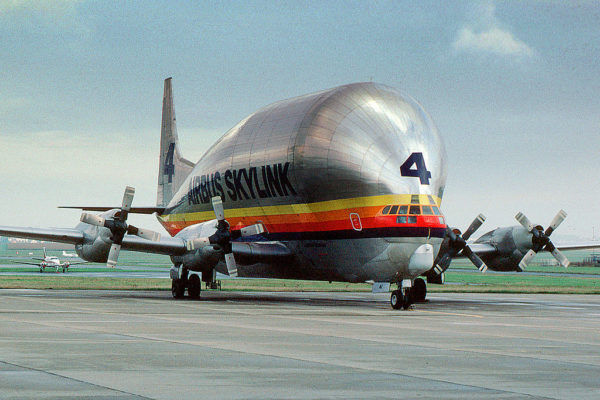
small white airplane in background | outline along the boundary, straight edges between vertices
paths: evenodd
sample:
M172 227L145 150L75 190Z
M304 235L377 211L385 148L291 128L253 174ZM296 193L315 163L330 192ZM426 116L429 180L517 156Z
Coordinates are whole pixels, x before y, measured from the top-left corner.
M86 262L82 262L72 263L67 261L62 264L57 256L48 256L46 252L46 248L43 248L44 256L43 258L33 258L31 259L40 261L39 263L35 263L21 262L23 264L39 266L40 273L44 272L46 268L55 268L55 272L59 273L58 272L61 267L63 273L67 272L70 266L79 264L83 264ZM65 253L63 250L63 256Z
M63 250L62 255L64 257L77 257L77 254L73 253L67 253L67 252Z

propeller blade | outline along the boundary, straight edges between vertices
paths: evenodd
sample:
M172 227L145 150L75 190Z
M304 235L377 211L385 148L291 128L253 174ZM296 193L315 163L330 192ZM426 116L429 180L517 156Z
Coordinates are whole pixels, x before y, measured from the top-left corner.
M130 234L155 242L160 241L161 234L148 229L134 227L136 226L129 225L127 229L127 233Z
M107 261L107 267L114 268L115 268L117 263L118 257L120 250L121 246L122 245L113 243L110 249L110 250Z
M233 277L237 277L238 276L237 271L237 267L235 259L233 253L226 253L224 257L225 257L226 264L229 276Z
M546 236L550 236L553 231L563 222L567 215L565 211L561 209L554 218L551 223L550 226L546 229L545 234Z
M265 232L265 228L263 224L262 223L258 223L253 225L247 226L245 227L240 230L241 236L250 236L257 235L261 234Z
M471 224L462 236L465 241L469 239L472 234L482 225L486 218L483 214L479 214L473 221Z
M520 213L517 213L515 217L518 222L529 232L531 232L534 228L534 226L530 221L523 213L519 212Z
M213 208L216 218L219 222L223 220L224 220L224 210L222 201L220 196L216 196L212 198L212 202Z
M210 242L208 238L200 237L201 238L197 238L187 241L186 246L186 247L188 251L192 251L196 249L201 248L210 244Z
M571 264L565 255L557 249L555 247L554 249L551 253L554 258L559 262L559 264L566 268Z
M104 226L105 222L105 219L95 214L87 213L85 212L81 214L80 220L81 222L97 226Z
M128 186L127 186L124 193L121 209L127 212L129 212L130 211L135 192L135 188Z
M531 260L536 254L536 253L533 249L529 250L521 260L518 265L519 269L521 272L524 271L528 264Z
M448 252L443 255L443 256L438 263L434 266L434 271L439 275L447 270L451 262L452 257L450 253Z
M466 246L465 247L462 251L463 255L464 255L482 272L486 272L488 268L487 266L479 256L470 249L470 247Z

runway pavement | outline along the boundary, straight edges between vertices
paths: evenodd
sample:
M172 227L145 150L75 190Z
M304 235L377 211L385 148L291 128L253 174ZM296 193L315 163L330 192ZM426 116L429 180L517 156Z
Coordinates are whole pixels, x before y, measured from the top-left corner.
M600 398L600 296L464 294L432 294L429 301L410 311L394 311L389 307L387 294L203 292L203 301L171 300L169 292L107 291L0 290L0 399L134 399L138 398L167 399L211 398L228 399L301 399L324 398L356 399L411 398L498 399L546 398L573 399Z

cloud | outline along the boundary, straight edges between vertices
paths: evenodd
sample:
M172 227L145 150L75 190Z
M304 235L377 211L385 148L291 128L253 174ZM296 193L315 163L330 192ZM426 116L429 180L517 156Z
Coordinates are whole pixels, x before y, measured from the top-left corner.
M492 3L482 10L475 21L462 27L458 32L456 40L452 43L455 51L462 52L491 54L500 56L522 58L527 58L535 56L535 50L519 39L506 27L502 25L495 15L495 6Z

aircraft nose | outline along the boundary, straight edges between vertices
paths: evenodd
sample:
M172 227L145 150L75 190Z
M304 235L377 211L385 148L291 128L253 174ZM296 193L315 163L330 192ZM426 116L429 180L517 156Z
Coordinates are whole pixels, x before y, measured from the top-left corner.
M294 158L296 178L298 182L306 182L306 193L308 197L337 197L341 195L360 196L407 193L416 194L428 194L441 197L446 179L446 156L445 147L432 120L416 101L394 89L379 84L358 84L345 88L322 103L315 112L311 121L306 122L307 127L303 134L299 134L296 142ZM328 188L329 193L324 193L323 188Z

